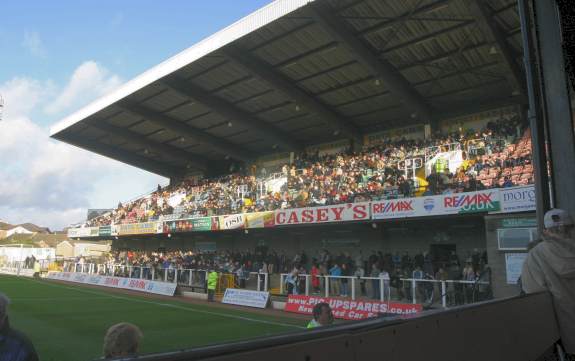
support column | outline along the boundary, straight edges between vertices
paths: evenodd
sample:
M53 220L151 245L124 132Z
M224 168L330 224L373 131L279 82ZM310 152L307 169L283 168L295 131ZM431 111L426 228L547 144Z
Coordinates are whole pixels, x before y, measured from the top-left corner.
M536 41L538 49L539 63L541 78L541 91L544 102L543 111L548 130L547 134L549 145L551 172L551 206L567 210L571 215L575 214L575 187L573 187L573 179L575 179L575 150L573 124L568 87L568 79L564 60L562 44L561 21L556 1L544 0L534 0L534 6L536 33Z
M534 168L534 177L536 193L536 206L538 229L544 229L543 221L543 217L546 211L550 209L550 195L549 178L546 165L548 160L546 152L545 133L545 124L543 114L543 99L540 93L540 82L539 75L535 68L536 60L536 51L534 43L533 32L532 15L529 7L528 0L518 0L518 8L522 32L523 51L524 51L523 61L526 74L526 85L529 104L528 108L521 107L521 117L528 119L530 127L532 143L532 153Z

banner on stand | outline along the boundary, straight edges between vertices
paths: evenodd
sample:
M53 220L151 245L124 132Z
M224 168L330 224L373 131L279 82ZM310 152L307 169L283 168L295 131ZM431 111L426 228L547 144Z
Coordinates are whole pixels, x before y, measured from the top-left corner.
M422 311L422 305L418 304L409 304L393 302L386 302L371 300L354 300L348 299L313 296L297 295L289 295L284 311L304 314L312 314L313 308L316 304L324 302L329 304L335 318L350 320L362 320L368 318L377 317L383 314L409 315L418 313Z

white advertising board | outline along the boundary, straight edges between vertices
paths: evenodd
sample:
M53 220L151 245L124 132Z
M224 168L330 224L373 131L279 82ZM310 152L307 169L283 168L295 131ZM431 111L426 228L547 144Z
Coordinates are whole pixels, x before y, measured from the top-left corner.
M463 214L500 211L499 190L496 189L481 191L431 196L424 196L416 198L408 198L391 200L375 201L371 203L371 208L372 219L384 219L414 217L433 216L455 214Z
M83 273L65 272L56 272L50 271L46 277L46 278L51 279L106 287L126 289L143 292L170 296L174 295L177 285L173 283L160 282L147 280L95 275Z
M269 296L269 292L264 292L239 289L227 288L221 303L245 306L259 308L266 308L268 302Z
M242 214L233 214L235 215L230 215L220 216L219 219L219 226L221 230L225 230L238 229L244 228L245 224L244 215Z
M315 207L288 209L279 210L275 211L275 226L321 223L334 222L370 220L370 202L363 203L353 203Z
M503 213L530 211L534 211L536 209L535 188L534 184L529 186L521 187L506 188L500 189L501 211Z
M527 256L527 253L505 253L506 269L506 274L507 284L517 284L519 278L521 274L522 268Z

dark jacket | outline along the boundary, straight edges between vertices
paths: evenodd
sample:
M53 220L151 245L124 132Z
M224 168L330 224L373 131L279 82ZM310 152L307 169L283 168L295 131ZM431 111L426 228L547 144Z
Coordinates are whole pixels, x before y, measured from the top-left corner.
M0 331L0 361L38 361L38 356L30 340L22 333L11 328L7 318L6 319L4 325Z

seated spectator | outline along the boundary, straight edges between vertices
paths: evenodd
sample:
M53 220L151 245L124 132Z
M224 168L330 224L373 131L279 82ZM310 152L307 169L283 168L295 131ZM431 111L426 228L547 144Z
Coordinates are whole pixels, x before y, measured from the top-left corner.
M189 178L179 183L157 188L155 192L134 201L122 204L110 213L89 221L86 225L95 226L219 215L356 202L414 196L422 194L426 196L479 190L487 187L510 186L508 181L504 186L500 180L505 176L503 168L513 169L512 175L520 175L515 179L510 179L512 185L523 185L533 182L530 148L530 140L528 130L514 142L515 137L521 133L523 124L519 117L490 121L482 131L472 131L461 128L448 134L435 133L433 137L424 140L392 139L381 139L372 143L359 152L353 152L349 149L337 154L306 153L296 154L294 164L283 164L280 175L286 180L273 192L261 191L265 176L257 180L253 171L251 175L234 173L216 178ZM434 160L434 164L426 164L431 170L426 179L429 186L416 189L415 179L406 178L407 171L416 159ZM439 152L462 150L462 163L455 173L451 175L448 158L441 156L435 157Z
M105 358L108 359L124 356L133 356L137 355L141 338L143 337L142 333L138 327L129 323L120 323L109 327L104 338L103 353Z
M503 186L503 188L513 187L514 185L510 178L507 175L504 179Z

